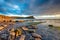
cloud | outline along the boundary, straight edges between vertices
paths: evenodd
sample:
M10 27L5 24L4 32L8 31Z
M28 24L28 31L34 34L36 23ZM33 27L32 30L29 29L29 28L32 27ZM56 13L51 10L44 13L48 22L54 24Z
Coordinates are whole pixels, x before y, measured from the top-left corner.
M56 14L57 13L58 14L58 12L60 11L60 1L59 0L38 0L38 1L36 0L35 6L33 3L32 7L29 8L31 9L32 12L32 15L44 15L45 14L46 15L46 14ZM39 2L38 1L39 1ZM42 3L41 3L42 2ZM34 6L33 5L34 5Z
M7 13L8 14L8 13L12 13L12 14L15 13L16 15L21 15L22 13L23 15L52 15L52 14L60 14L60 0L4 0L4 1L2 1L0 0L1 3L0 3L0 8L1 10L0 10L1 13L4 14L4 13ZM9 5L7 5L7 3L11 3L14 6L15 5L18 5L14 8L9 6ZM21 9L20 10L12 10L16 8ZM4 11L4 8L7 9ZM3 8L1 9L1 5ZM3 3L5 4L2 6ZM16 7L19 6L19 7ZM7 12L9 12L7 13Z

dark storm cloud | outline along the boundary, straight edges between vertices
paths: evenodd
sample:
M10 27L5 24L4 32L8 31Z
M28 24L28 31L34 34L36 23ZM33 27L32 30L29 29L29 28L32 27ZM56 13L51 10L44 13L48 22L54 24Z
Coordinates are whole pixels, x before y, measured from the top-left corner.
M47 14L55 14L59 12L60 12L60 0L37 0L39 1L35 0L35 4L32 4L35 6L32 6L32 10L31 8L32 12L33 16L34 15Z
M14 14L19 14L22 15L20 14L29 15L36 15L49 14L55 14L60 12L60 0L0 0L0 12L3 14L8 12L9 13L14 13L12 14L16 13ZM19 10L16 9L15 11L13 7L10 7L13 5L17 5L15 8L18 6L19 8L17 9L21 9ZM2 8L1 9L1 7L2 7Z

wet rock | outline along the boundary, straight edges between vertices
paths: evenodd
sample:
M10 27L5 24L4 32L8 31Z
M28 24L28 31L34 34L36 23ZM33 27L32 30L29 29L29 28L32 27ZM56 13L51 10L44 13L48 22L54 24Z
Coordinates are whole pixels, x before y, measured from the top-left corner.
M21 35L20 39L18 40L25 40L26 35L25 37L25 35Z
M23 30L28 30L28 28L26 27L22 27Z
M35 31L35 29L29 29L28 32L30 33L34 33Z
M0 31L4 29L4 26L0 26Z
M41 39L42 38L41 35L34 33L32 33L32 36L35 38L40 38Z
M49 27L53 27L53 25L48 25Z
M39 38L35 38L35 40L42 40Z

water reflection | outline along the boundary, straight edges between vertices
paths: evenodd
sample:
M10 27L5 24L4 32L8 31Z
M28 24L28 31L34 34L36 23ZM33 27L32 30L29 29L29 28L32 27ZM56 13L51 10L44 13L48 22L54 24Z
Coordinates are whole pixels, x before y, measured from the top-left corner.
M52 27L46 26L48 25L41 23L43 24L38 24L37 26L38 28L36 32L38 34L42 35L42 40L60 40L60 28ZM22 28L23 24L25 26L31 24L30 22L24 22L22 23L18 22L14 23L16 24L8 23L10 24L6 23L1 23L0 25L3 24L4 26L4 24L8 24L9 28L8 26L6 30L4 30L0 33L5 33L7 29L12 29L10 28L14 27L15 30L16 28L21 26ZM4 36L7 34L3 35ZM5 25L5 26L6 26L7 25Z
M60 29L59 31L60 28L50 27L46 26L48 25L39 24L38 26L37 24L38 28L37 33L41 35L42 35L43 39L42 37L42 40L60 40Z

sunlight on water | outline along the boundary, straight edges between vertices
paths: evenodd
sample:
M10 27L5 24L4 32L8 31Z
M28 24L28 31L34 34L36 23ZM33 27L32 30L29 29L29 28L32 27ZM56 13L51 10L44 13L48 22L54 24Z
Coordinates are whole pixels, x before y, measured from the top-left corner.
M38 26L37 24L38 28L37 33L41 35L42 35L43 39L42 37L42 40L60 40L60 28L52 27L51 27L44 25L39 24Z

